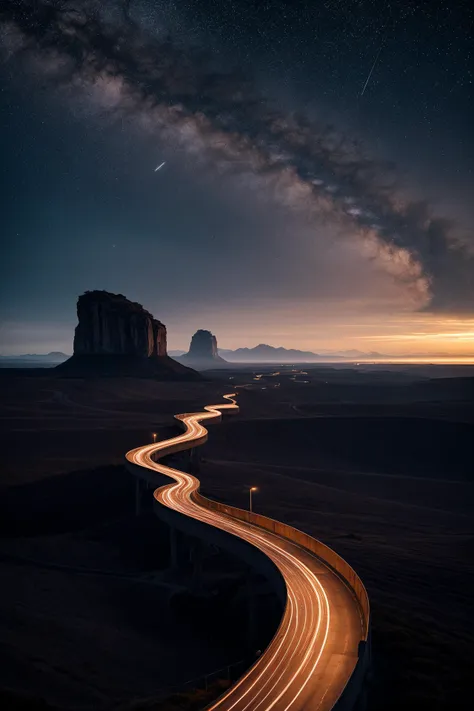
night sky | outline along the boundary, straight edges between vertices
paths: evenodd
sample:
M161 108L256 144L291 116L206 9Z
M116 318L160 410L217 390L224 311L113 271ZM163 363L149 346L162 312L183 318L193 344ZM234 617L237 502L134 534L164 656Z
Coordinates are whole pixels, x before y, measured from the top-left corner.
M0 7L0 173L3 209L0 287L0 353L71 351L77 295L88 289L108 289L140 302L168 326L169 348L186 348L196 328L212 329L224 349L263 343L321 351L351 349L388 353L474 355L473 120L471 39L472 15L467 2L308 0L195 0L36 2L2 0Z

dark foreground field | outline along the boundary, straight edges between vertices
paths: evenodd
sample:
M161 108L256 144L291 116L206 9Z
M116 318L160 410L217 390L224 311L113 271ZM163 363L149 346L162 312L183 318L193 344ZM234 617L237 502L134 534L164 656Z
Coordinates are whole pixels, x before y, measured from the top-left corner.
M217 401L230 385L243 385L239 396L241 415L211 429L200 476L206 494L246 507L248 485L260 487L254 499L256 510L304 529L334 548L356 568L367 586L372 605L374 671L369 709L461 709L471 707L465 700L470 684L474 579L472 377L430 377L429 371L379 374L314 368L299 376L289 369L277 374L257 379L250 370L218 373L214 382L172 385L129 380L88 383L51 378L2 377L2 481L0 561L3 593L0 605L0 680L8 708L34 708L27 696L43 697L60 708L116 709L133 705L133 699L161 699L170 687L239 659L245 644L237 632L245 619L244 609L229 615L235 589L227 604L199 610L210 624L194 624L190 599L184 606L170 607L170 594L185 583L167 573L167 533L148 515L137 522L133 516L133 485L120 465L125 450L149 440L153 431L168 437L173 414ZM213 575L235 581L239 579L238 563L215 558ZM17 694L27 697L20 707Z

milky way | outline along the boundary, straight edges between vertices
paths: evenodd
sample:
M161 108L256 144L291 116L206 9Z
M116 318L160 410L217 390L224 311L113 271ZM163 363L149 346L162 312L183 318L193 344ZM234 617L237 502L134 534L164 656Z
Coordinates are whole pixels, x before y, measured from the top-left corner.
M55 87L84 95L90 102L98 105L112 119L133 118L141 128L187 150L217 172L230 174L275 199L282 206L320 224L326 222L336 226L342 239L356 240L361 252L405 286L416 308L464 312L474 307L474 260L467 246L454 239L450 222L434 215L428 204L401 199L393 181L393 175L384 164L362 154L353 141L333 128L318 124L304 116L279 110L260 96L248 79L235 73L219 72L197 52L183 50L168 39L152 37L128 17L128 3L122 4L122 13L103 15L95 3L43 3L13 2L6 0L0 11L3 56L35 68Z

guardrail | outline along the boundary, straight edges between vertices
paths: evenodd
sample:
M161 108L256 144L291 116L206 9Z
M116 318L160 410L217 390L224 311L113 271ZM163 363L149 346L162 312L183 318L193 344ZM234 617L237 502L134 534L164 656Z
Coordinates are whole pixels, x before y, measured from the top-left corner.
M199 491L193 492L192 497L194 501L204 508L211 509L258 526L272 532L277 535L285 538L308 550L327 564L343 579L353 592L359 604L361 614L363 630L363 639L367 640L369 635L370 617L370 606L368 596L364 585L354 569L340 556L333 550L315 538L293 527L268 517L235 507L204 497Z
M198 490L192 493L193 500L201 506L260 527L293 542L309 551L332 569L342 580L350 590L357 601L361 617L362 629L362 635L358 651L358 660L353 672L333 710L342 711L353 709L361 693L370 663L371 652L370 615L370 605L367 592L360 578L351 566L333 550L315 538L291 526L265 516L258 514L206 498Z

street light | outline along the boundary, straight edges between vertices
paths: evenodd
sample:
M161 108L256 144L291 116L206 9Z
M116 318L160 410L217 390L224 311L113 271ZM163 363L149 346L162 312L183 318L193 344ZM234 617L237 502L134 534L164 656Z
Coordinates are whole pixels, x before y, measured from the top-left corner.
M152 433L153 439L153 443L156 443L156 439L157 435L156 433Z
M249 492L249 511L252 512L252 493L258 491L258 488L256 487L250 487Z

